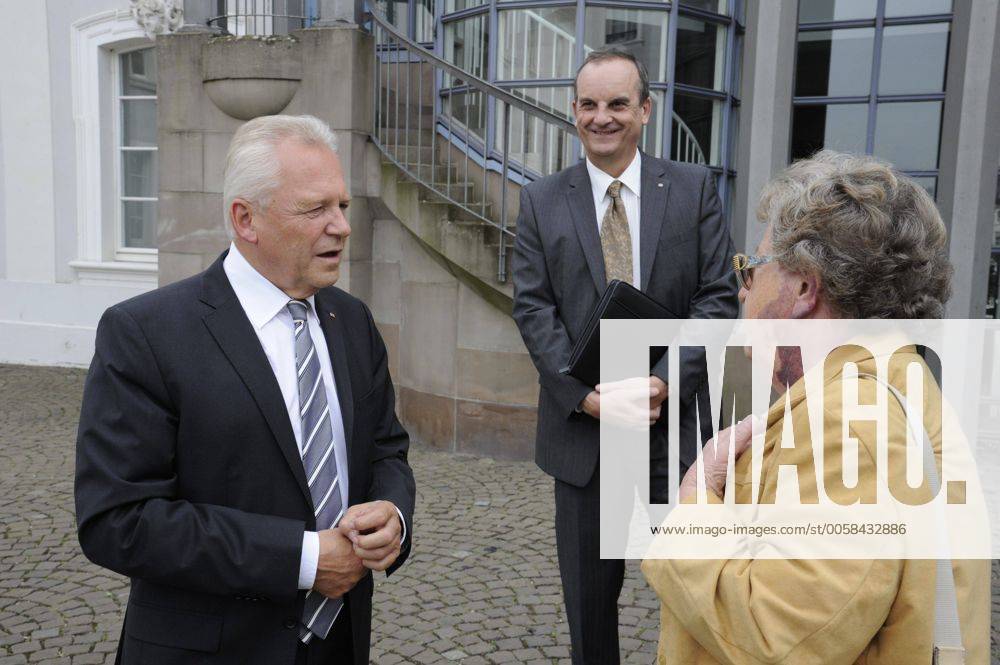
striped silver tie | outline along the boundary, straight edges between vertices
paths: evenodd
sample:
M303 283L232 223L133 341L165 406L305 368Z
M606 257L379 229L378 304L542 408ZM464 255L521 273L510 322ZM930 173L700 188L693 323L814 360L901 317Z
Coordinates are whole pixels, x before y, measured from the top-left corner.
M307 324L308 302L293 300L286 305L294 320L295 349L301 424L301 454L315 511L317 531L335 527L343 512L343 503L339 487L332 426L326 392L317 355ZM313 590L307 593L299 638L307 644L314 635L324 640L343 605L343 597L329 598Z

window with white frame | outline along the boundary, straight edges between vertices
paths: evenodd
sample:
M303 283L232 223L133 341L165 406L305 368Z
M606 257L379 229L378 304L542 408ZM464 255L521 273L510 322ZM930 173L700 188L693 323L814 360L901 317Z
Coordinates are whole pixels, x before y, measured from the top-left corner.
M76 196L77 256L69 262L80 283L148 288L156 288L158 271L156 230L158 184L157 133L157 77L154 44L126 9L114 9L83 17L72 24L70 33L73 115L76 127Z
M117 194L115 240L115 259L135 261L156 260L156 216L158 185L156 66L156 56L153 48L141 48L118 54L116 58L116 135L118 142L116 154Z

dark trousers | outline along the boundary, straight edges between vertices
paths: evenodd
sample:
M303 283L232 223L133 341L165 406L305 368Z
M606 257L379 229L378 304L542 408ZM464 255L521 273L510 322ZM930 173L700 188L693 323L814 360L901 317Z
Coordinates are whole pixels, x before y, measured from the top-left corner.
M614 665L620 662L618 626L618 600L624 580L624 560L600 560L600 535L599 512L600 488L599 473L595 472L589 483L581 488L555 479L556 533L558 557L572 647L572 661L574 665ZM628 525L605 525L615 530L615 537L626 538Z
M313 638L308 645L300 642L296 656L295 665L353 665L354 661L349 607L345 605L333 625L326 639L320 640Z

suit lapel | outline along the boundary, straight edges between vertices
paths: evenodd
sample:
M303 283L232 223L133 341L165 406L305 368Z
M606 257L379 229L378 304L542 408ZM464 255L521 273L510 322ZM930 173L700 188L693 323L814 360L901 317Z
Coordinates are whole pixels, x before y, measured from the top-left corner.
M216 308L202 319L213 337L241 378L265 419L308 505L312 503L303 465L282 395L269 362L249 321L225 275L221 257L205 274L202 300Z
M330 357L344 429L348 463L348 480L353 482L352 471L355 466L351 460L352 452L354 403L349 369L344 326L341 319L336 317L336 311L331 307L320 291L314 298L317 313ZM349 489L355 488L357 483L349 482Z
M607 284L603 254L598 228L591 184L585 162L581 161L575 168L570 177L569 186L566 193L570 210L570 216L574 224L582 246L597 292L602 294Z
M640 231L640 246L641 290L645 292L648 288L654 263L658 253L657 248L661 231L667 222L665 213L670 184L665 175L666 170L662 161L643 153L641 163Z

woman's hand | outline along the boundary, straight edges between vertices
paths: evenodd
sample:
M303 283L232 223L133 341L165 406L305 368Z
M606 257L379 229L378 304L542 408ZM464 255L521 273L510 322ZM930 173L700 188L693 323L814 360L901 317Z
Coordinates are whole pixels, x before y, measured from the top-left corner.
M707 489L721 498L724 493L728 469L729 448L733 445L735 452L734 459L738 459L749 446L751 442L755 417L750 415L731 427L724 430L714 439L708 441L703 448L702 455L705 485ZM687 498L697 494L697 478L698 464L696 463L689 468L682 481L679 490L679 500L683 502Z

